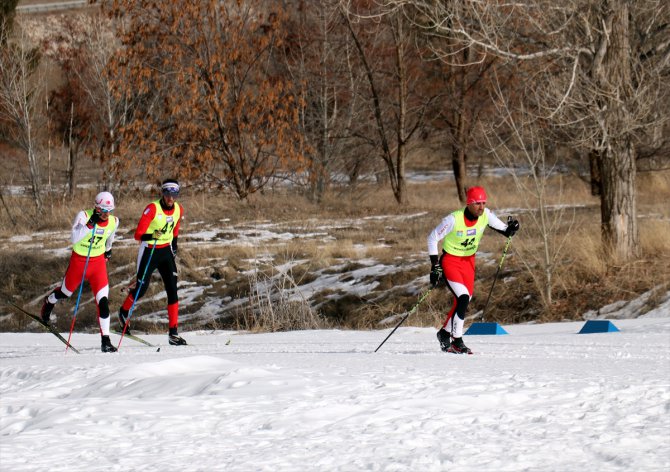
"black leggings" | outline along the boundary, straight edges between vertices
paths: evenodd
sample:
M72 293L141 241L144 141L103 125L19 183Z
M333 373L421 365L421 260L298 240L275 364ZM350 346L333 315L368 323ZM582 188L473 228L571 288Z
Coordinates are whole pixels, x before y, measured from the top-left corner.
M171 247L167 246L153 249L153 255L151 247L144 247L137 274L137 283L135 287L131 292L134 299L139 300L147 291L151 278L152 273L157 269L161 275L167 295L168 306L178 301L177 286L177 269ZM144 273L145 274L142 283L140 284Z

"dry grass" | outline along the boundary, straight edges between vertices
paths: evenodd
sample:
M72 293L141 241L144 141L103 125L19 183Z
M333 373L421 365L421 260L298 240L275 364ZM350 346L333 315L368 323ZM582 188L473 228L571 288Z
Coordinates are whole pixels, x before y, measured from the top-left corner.
M267 272L256 271L249 275L250 304L242 314L236 318L237 329L257 332L261 331L266 332L286 331L301 329L315 329L326 328L330 326L326 321L313 310L309 302L299 293L296 274L291 270L280 271L271 266Z
M432 182L409 186L409 204L398 208L388 188L361 185L355 190L332 191L319 206L300 195L284 189L258 193L245 202L186 186L180 200L186 211L179 261L181 280L205 289L204 296L181 309L184 315L196 311L208 299L235 300L250 298L248 303L235 310L223 312L206 326L260 330L275 330L322 327L379 328L381 320L405 313L417 301L417 291L425 287L429 265L426 250L426 235L445 216L459 206L452 183ZM577 319L586 311L617 300L628 300L657 286L669 285L670 223L670 173L640 174L638 200L640 219L640 259L621 267L606 266L601 248L599 202L589 194L585 182L563 177L550 181L550 205L581 205L575 212L565 214L550 244L565 244L555 264L552 285L553 301L548 307L542 300L537 256L542 249L539 232L531 226L524 198L505 178L484 178L471 182L486 186L491 208L504 218L509 212L520 218L523 229L515 238L487 309L486 318L504 323ZM4 196L17 227L13 226L5 208L0 209L0 267L6 283L0 288L1 296L22 302L37 311L41 298L64 274L68 257L51 255L40 248L63 249L67 244L70 224L77 210L90 207L96 189L80 191L73 201L50 198L44 212L37 215L25 197ZM110 302L113 319L125 293L123 289L133 277L136 249L131 235L144 206L156 197L156 188L115 192L124 245L116 245L110 268ZM350 274L364 266L363 259L394 267L390 273L374 276L375 287L369 293L354 295L334 286L321 289L309 301L292 295L321 276L329 275L344 283L354 283ZM483 255L478 258L475 294L469 312L472 316L484 307L505 239L491 231L482 241L481 252L490 254L489 263ZM438 326L451 306L451 294L442 288L431 295L407 321L408 325ZM162 283L156 277L136 314L165 311ZM258 235L267 230L269 222L276 233L298 235L292 239L269 239L251 246L238 239L237 231L243 230ZM94 310L88 299L77 322L78 328L95 328ZM134 328L153 332L166 330L166 322L147 321L140 316L134 320ZM67 301L57 306L59 328L65 330L75 302ZM216 241L189 243L187 237L206 229L217 229ZM0 316L0 330L26 329L25 320ZM26 242L12 239L13 235L31 236L34 249L26 248ZM90 299L90 290L85 286L84 298ZM182 329L203 325L184 323ZM355 283L372 282L368 277Z
M643 214L648 210L662 217L666 218L670 218L670 205L667 204L670 193L670 170L665 171L649 172L638 174L637 181L638 192L637 196L640 213Z
M667 236L670 235L670 219L662 220L655 219L644 223L640 233L640 243L643 255L648 258L661 257L670 254L670 238Z

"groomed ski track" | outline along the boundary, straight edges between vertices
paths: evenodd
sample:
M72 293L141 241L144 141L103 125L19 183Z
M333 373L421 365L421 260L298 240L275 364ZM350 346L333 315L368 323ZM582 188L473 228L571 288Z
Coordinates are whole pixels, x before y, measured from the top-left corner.
M141 336L162 350L124 341L119 354L100 353L98 334L73 334L72 340L82 355L64 354L63 344L49 334L0 333L1 383L0 463L6 471L164 470L288 471L305 470L334 471L466 470L471 471L668 470L670 466L670 317L613 321L621 332L580 335L581 322L504 326L510 335L465 337L475 354L471 356L441 353L432 328L401 327L377 353L372 353L389 331L305 331L259 334L224 332L183 332L189 346L168 346L166 334Z

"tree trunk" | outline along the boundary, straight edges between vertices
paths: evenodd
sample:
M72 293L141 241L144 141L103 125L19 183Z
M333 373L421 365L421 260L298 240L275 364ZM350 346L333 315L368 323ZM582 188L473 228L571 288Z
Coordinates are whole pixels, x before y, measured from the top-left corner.
M69 198L72 198L74 194L75 185L75 178L76 164L78 153L79 146L77 141L69 142L68 151L68 161L66 174L67 182L67 194Z
M452 164L454 172L454 176L459 200L462 204L466 204L466 191L465 187L467 175L466 163L467 159L466 149L468 137L466 128L465 107L465 97L468 89L467 80L467 71L465 67L461 67L456 76L459 83L458 98L458 102L455 119L455 126L453 132ZM470 62L470 56L471 48L464 48L463 55L463 63L466 64Z
M601 63L596 60L594 67L595 77L604 97L600 104L601 108L603 135L601 153L602 187L601 208L602 240L607 254L613 262L627 262L638 255L638 232L636 216L636 154L630 127L633 122L628 106L633 89L631 74L631 51L629 41L629 17L628 2L624 0L602 0L601 6L604 18L603 24L606 30L603 34L601 48L604 52Z
M602 165L602 161L600 152L596 150L592 150L588 156L589 160L590 176L590 180L591 196L602 196L602 171L601 169Z
M396 172L396 184L394 187L394 193L397 203L402 204L406 204L408 200L407 193L405 165L406 159L406 144L402 142L398 144Z
M602 236L606 251L614 262L622 262L630 260L638 255L639 240L637 226L635 180L636 182L635 149L630 139L625 138L620 141L614 139L602 161L603 178L602 183L601 208Z
M452 165L459 201L464 204L466 201L466 194L465 187L467 176L466 162L467 158L465 150L466 141L465 134L465 121L459 116L457 119L457 124L455 138L452 148Z
M397 141L396 166L396 176L397 186L395 190L396 201L400 204L407 204L407 198L405 169L407 154L407 144L408 136L407 127L408 75L407 66L405 62L405 35L402 18L396 15L395 22L395 30L396 40L395 49L397 65L398 95Z
M40 190L41 190L39 166L38 163L37 156L32 144L31 137L29 137L28 140L27 156L29 164L29 169L31 185L31 190L35 206L38 212L42 210L43 204Z
M467 174L465 164L465 154L461 148L455 145L452 149L452 165L458 197L461 203L465 203L466 199L465 189L465 185Z
M78 147L77 143L73 139L74 104L75 103L71 103L70 112L70 117L68 137L68 156L67 173L66 177L67 181L67 195L72 198L74 191L74 177Z

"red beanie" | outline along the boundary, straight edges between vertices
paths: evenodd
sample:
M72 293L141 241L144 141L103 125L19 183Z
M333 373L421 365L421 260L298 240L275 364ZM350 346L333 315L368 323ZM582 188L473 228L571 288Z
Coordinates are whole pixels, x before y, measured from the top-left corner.
M486 193L483 187L475 186L477 187L472 187L467 190L466 197L466 204L470 205L468 204L479 202L486 202L487 198Z

